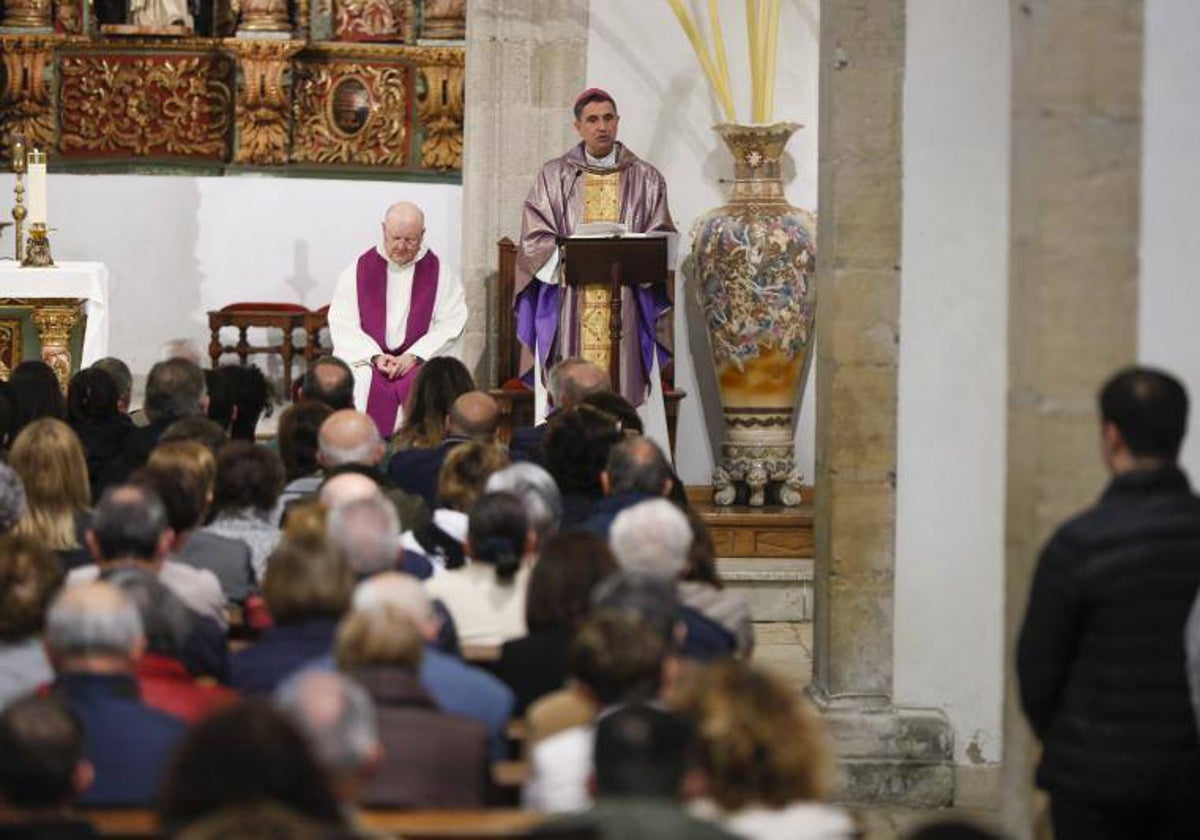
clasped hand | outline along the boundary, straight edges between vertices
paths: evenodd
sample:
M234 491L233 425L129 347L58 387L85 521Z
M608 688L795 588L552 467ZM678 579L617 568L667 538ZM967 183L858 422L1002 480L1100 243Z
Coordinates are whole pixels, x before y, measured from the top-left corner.
M387 354L379 354L374 359L375 366L387 379L396 379L403 376L411 370L418 362L417 358L411 354L406 353L398 356Z

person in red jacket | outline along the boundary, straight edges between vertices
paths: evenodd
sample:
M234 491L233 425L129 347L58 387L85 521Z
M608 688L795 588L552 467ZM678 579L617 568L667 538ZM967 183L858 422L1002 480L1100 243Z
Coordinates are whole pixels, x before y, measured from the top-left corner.
M213 712L234 702L238 695L230 687L198 682L181 660L180 653L188 642L196 617L187 607L149 572L141 569L125 568L107 574L104 579L121 589L136 606L141 618L146 638L146 649L137 663L134 674L142 700L147 706L177 717L190 724L203 719Z

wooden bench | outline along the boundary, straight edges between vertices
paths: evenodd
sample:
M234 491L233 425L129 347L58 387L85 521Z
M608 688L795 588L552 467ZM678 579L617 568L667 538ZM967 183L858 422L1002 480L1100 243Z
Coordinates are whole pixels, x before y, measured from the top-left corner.
M545 816L535 812L513 809L460 810L450 811L410 811L373 809L358 812L362 827L412 840L433 840L510 837L520 837L543 821ZM155 837L161 834L156 812L145 809L93 809L80 812L81 816L89 820L101 835L125 837Z

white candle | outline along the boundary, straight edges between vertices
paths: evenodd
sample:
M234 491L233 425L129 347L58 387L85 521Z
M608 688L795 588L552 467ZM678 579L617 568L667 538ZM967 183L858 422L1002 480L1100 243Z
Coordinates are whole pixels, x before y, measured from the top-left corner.
M29 153L27 172L28 220L29 225L41 223L48 226L47 209L47 173L46 154L36 149Z

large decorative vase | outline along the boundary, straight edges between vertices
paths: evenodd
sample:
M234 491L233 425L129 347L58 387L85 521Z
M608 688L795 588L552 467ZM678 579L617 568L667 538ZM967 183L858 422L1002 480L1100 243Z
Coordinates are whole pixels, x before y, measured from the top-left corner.
M729 203L702 216L693 230L692 272L708 326L726 426L718 465L713 476L714 502L720 506L738 503L799 505L801 480L794 461L794 425L807 374L815 314L815 226L813 216L785 201L779 163L789 138L800 127L793 122L768 125L718 125L716 129L734 156L735 178Z

